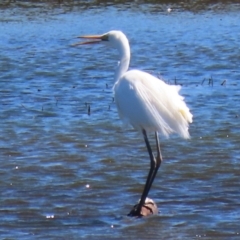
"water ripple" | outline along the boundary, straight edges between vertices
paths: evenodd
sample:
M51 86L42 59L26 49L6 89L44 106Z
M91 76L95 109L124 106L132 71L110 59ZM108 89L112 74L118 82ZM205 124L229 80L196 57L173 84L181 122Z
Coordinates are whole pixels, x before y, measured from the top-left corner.
M240 75L238 68L239 56L239 14L236 9L231 12L213 10L193 13L179 9L168 13L157 5L143 4L138 9L128 5L115 7L110 4L107 8L75 8L62 14L64 7L47 11L41 4L26 14L24 7L15 9L15 15L8 9L2 14L1 8L0 31L3 36L0 40L0 88L1 100L0 156L1 166L0 172L1 208L0 233L3 238L31 239L82 238L90 239L113 238L141 239L142 237L168 239L195 239L199 238L212 239L238 239L240 231L239 226L239 137L239 91L238 82ZM164 161L149 195L158 203L160 212L158 216L140 220L125 217L140 196L149 166L148 156L141 135L130 128L123 128L116 111L112 93L114 67L117 61L115 52L99 46L82 48L69 47L77 35L106 32L110 29L121 29L128 35L132 48L132 58L131 67L141 68L162 78L169 83L182 85L182 92L194 116L194 121L190 128L191 140L183 141L176 136L166 139L160 138Z

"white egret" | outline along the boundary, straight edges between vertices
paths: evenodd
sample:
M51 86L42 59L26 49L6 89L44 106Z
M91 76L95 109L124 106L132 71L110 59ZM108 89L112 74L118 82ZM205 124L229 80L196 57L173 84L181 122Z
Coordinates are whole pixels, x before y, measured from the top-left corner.
M73 44L75 45L90 44L103 42L118 50L120 58L120 61L115 72L114 97L119 115L122 120L131 124L136 129L142 132L150 158L150 168L144 189L139 202L130 213L131 216L141 216L141 210L145 203L150 189L162 161L158 133L159 132L167 137L172 133L176 133L185 139L189 138L188 126L192 121L192 115L189 110L184 101L184 98L178 93L181 87L167 84L163 81L149 74L149 73L138 70L128 70L130 59L130 47L127 37L120 31L111 31L101 35L81 36L80 38L88 39L89 41ZM157 156L155 157L152 151L147 135L150 131L155 132L155 139L157 147Z

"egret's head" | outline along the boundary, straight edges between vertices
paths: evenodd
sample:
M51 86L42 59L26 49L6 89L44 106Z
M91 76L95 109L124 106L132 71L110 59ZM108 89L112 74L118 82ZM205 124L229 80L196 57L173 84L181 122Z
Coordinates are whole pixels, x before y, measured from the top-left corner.
M124 33L120 32L122 31L113 30L101 35L92 35L80 36L79 38L89 39L87 40L89 41L75 43L73 46L98 43L103 43L110 46L115 48L120 49L129 45L127 38Z
M105 38L105 41L111 46L115 48L120 48L118 47L124 44L128 44L128 42L127 38L123 32L114 30L112 31L111 31L103 35L103 38Z

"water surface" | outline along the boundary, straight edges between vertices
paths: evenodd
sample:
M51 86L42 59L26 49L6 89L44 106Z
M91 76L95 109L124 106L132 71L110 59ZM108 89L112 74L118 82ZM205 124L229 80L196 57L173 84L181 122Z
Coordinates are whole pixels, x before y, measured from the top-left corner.
M240 162L239 145L240 123L239 96L240 28L239 5L230 4L225 8L212 5L203 11L189 11L173 6L171 12L166 12L170 4L160 5L154 4L130 5L125 4L113 5L97 7L74 7L66 11L66 6L51 8L47 5L36 6L27 10L21 6L1 9L0 14L0 106L1 119L0 124L0 188L1 192L0 205L0 234L3 239L77 239L81 238L92 239L152 239L239 239L240 229L239 178ZM149 196L155 200L161 213L157 216L139 220L125 217L140 196L149 166L149 161L142 136L129 127L124 129L117 114L112 92L114 70L118 59L115 51L102 46L87 46L75 48L69 45L77 41L76 36L84 34L103 33L113 29L119 29L125 32L129 39L132 53L131 68L137 68L150 72L171 84L182 84L181 92L194 115L194 121L190 128L191 139L186 141L174 136L168 139L160 137L164 161L154 183Z

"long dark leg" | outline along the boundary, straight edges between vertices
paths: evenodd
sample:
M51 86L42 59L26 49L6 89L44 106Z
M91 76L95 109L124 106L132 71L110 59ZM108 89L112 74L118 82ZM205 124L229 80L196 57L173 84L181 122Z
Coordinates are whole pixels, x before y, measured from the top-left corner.
M149 185L149 191L154 180L160 166L162 161L162 157L161 153L159 140L158 135L157 131L156 133L155 131L155 136L156 142L157 152L156 165L155 169L152 175L151 182L149 183L150 187Z
M155 171L156 165L157 165L156 160L152 152L152 151L147 135L145 130L143 129L142 131L147 148L149 153L150 159L150 168L149 172L144 188L139 204L135 205L133 209L128 215L131 216L140 216L142 206L144 205L146 199L150 188L152 183L153 182L152 177Z
M150 158L150 168L148 176L146 182L140 201L129 214L131 216L140 216L141 211L142 207L145 203L145 201L147 197L153 182L159 168L161 164L162 160L159 141L157 132L155 132L155 136L157 148L157 158L155 159L154 155L153 155L151 147L145 130L142 131L144 138L149 154Z
M150 168L146 183L142 194L140 202L138 205L137 210L137 214L140 214L142 206L145 204L145 201L147 197L153 182L157 172L160 166L161 162L161 155L158 137L158 133L156 131L155 135L157 147L157 159L155 159L154 155L153 155L151 147L145 130L141 131L143 132L144 139L149 153L150 159Z

